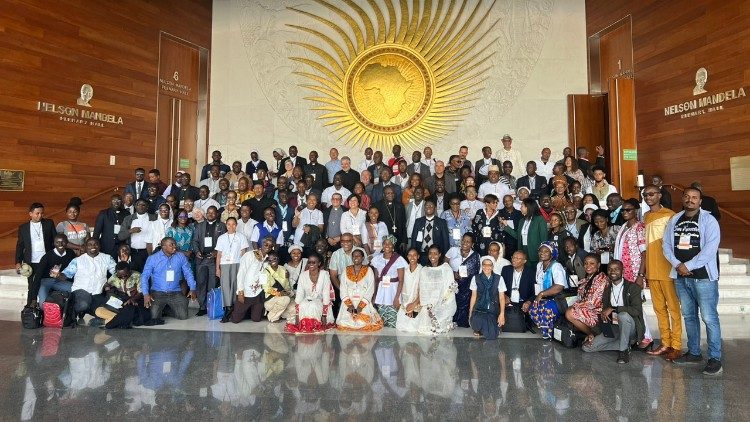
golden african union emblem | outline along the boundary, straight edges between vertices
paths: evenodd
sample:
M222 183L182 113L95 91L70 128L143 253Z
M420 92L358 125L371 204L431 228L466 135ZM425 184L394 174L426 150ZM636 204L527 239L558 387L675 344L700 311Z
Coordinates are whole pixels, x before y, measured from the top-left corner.
M496 22L487 23L489 13L494 4L469 0L413 0L411 7L408 0L367 0L368 10L363 7L365 2L320 0L312 0L326 10L325 17L293 6L289 8L311 20L311 25L288 25L320 43L289 41L307 51L307 57L290 57L304 66L304 70L293 72L307 80L301 86L315 93L306 98L315 104L312 109L323 112L318 118L348 144L387 147L399 143L414 147L439 139L454 130L478 98L487 72L490 67L491 47L498 39L486 40Z

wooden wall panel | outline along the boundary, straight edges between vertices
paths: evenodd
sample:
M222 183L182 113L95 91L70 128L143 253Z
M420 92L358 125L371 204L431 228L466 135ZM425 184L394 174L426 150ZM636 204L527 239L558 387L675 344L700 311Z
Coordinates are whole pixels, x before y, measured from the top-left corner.
M607 94L569 94L567 98L568 100L568 117L569 145L574 151L579 147L586 147L590 154L595 156L596 152L596 147L600 145L605 147L605 156L609 157L608 149L608 127Z
M627 16L631 15L635 85L636 134L638 145L638 165L648 175L661 174L666 182L685 186L696 180L703 183L706 193L716 198L720 205L746 219L750 218L750 191L731 191L730 157L750 154L750 101L748 97L724 103L724 109L695 117L665 116L664 107L693 99L696 70L701 67L708 69L708 82L705 89L711 94L743 87L750 96L750 26L750 3L745 0L704 0L669 2L637 2L625 0L588 0L586 4L587 36L592 35ZM731 224L726 216L721 222L727 236ZM750 235L748 229L732 227L732 232ZM726 244L735 248L740 245Z
M210 48L212 0L161 0L157 2L144 0L110 0L93 3L74 0L49 1L39 0L0 0L0 142L0 168L26 169L25 192L0 192L0 203L5 204L0 222L0 233L8 231L27 219L27 207L31 201L43 201L49 214L62 209L71 196L86 198L115 186L122 186L132 179L134 167L153 168L154 162L156 129L160 32L165 32L205 48ZM54 114L37 111L37 101L82 108L75 103L84 82L94 87L91 111L103 112L123 117L123 125L108 124L103 128L63 122ZM108 193L84 207L83 219L92 224L96 210L108 202ZM0 269L13 262L12 252L3 246L9 242L0 240ZM109 155L116 155L116 165L109 166Z

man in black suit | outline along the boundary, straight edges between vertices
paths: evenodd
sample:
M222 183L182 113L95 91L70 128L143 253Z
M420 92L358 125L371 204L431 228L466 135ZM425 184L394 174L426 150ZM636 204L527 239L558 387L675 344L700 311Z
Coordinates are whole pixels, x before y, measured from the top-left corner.
M533 199L538 200L541 195L548 192L548 183L546 179L536 173L536 163L533 161L529 161L526 166L526 175L519 178L516 183L516 189L523 187L527 187L530 191L530 197Z
M342 169L337 172L333 177L341 176L342 181L342 185L351 192L353 192L354 186L356 183L360 181L360 174L355 170L351 167L351 161L349 157L345 156L341 160ZM346 198L343 200L346 201Z
M398 240L399 245L405 246L407 237L406 230L406 210L400 200L400 194L397 195L395 185L388 185L383 190L383 196L382 200L376 202L375 205L378 209L381 221L386 224L389 234L395 236ZM389 171L387 168L383 171Z
M110 208L105 209L100 211L96 219L94 230L93 237L100 240L100 251L110 255L115 259L117 256L120 243L118 236L120 230L126 216L130 215L130 212L124 209L122 198L118 193L111 196Z
M326 167L318 162L318 155L317 151L311 151L309 154L309 163L303 167L305 177L310 176L312 177L312 181L311 188L321 193L328 185L328 175Z
M373 186L371 198L374 203L380 201L384 198L385 190L390 186L394 191L395 196L400 199L402 195L402 190L400 186L394 183L391 183L391 177L392 173L389 167L382 167L380 175L380 181Z
M142 168L137 168L135 171L135 181L128 183L125 187L125 193L132 193L135 200L142 199L146 199L148 196L148 188L149 184L145 180L145 170Z
M476 180L476 185L479 186L483 183L488 180L488 175L489 167L496 164L499 168L502 164L500 161L492 157L492 149L488 146L484 146L482 149L483 159L477 160L475 164L474 176Z
M414 174L420 174L423 181L431 176L430 169L429 167L421 162L422 157L420 151L414 151L412 154L412 163L407 166L407 173L410 177Z
M617 193L613 193L607 196L606 202L608 210L610 213L610 224L613 225L622 226L625 222L621 210L623 203L623 199L621 195Z
M297 155L298 151L296 146L293 145L288 148L289 155L281 160L279 168L283 170L285 167L285 162L291 160L293 167L299 166L303 168L307 163L306 159Z
M425 212L425 216L416 219L413 229L411 239L411 247L415 247L420 253L420 262L424 265L428 265L427 252L431 246L436 245L440 250L442 254L446 253L450 247L450 242L448 226L446 221L435 214L436 209L433 201L426 200L424 206Z
M426 199L431 200L435 203L436 207L436 215L442 215L442 213L450 208L450 203L451 199L459 195L455 193L447 193L445 187L445 182L442 180L437 180L435 183L435 191Z
M40 203L32 203L29 208L29 213L30 221L20 225L18 231L18 238L16 246L15 259L15 264L16 273L21 274L22 263L28 263L33 271L27 276L28 286L27 305L36 301L39 289L39 284L35 282L35 273L40 271L40 262L46 253L52 249L55 235L55 226L52 220L44 218L44 206Z
M190 199L194 201L200 199L200 192L198 187L191 185L191 177L189 173L183 172L180 178L180 187L176 192L172 190L171 194L174 195L176 200L180 207L182 207L185 200Z
M216 287L216 258L217 254L215 248L218 238L227 231L225 224L218 220L218 209L214 206L209 206L206 212L205 219L201 222L196 224L192 240L192 249L195 254L195 259L196 267L195 271L197 298L199 303L199 311L196 316L207 315L206 306L207 292Z
M251 160L246 163L245 169L245 173L252 181L252 175L257 173L258 170L263 170L268 172L268 167L266 162L259 159L258 151L251 151Z
M508 303L513 306L523 306L527 302L532 302L535 298L534 290L535 284L535 276L536 270L532 267L526 266L527 258L525 252L519 250L513 253L511 260L511 265L504 266L501 271L501 275L506 287L506 293L509 297ZM529 312L526 308L525 312Z
M200 178L197 180L203 180L209 177L211 168L214 164L215 165L219 166L220 173L220 177L224 177L224 175L228 174L231 170L230 166L222 162L222 155L220 151L216 150L212 152L212 161L204 165L200 174Z

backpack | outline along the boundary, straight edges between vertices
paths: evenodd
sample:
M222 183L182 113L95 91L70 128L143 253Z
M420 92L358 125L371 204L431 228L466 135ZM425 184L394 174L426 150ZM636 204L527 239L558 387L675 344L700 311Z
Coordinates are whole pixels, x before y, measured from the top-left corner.
M72 295L64 292L55 291L50 294L42 306L43 320L42 325L46 327L62 328L63 327L75 327L75 312L72 303Z
M35 329L41 327L42 323L42 310L38 307L32 307L27 305L22 309L21 314L21 321L24 328L29 329Z
M553 332L553 338L567 348L576 348L582 341L585 337L582 333L574 329L563 316L555 322Z

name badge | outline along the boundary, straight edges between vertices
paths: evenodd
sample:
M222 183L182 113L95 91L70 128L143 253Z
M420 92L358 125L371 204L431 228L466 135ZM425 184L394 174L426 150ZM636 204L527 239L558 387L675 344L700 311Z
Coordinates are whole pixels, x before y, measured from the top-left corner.
M382 247L382 240L380 239L375 239L373 242L373 248L377 250L380 250Z
M169 282L174 282L175 280L175 271L173 270L167 270L166 275L166 281Z
M283 221L282 224L282 231L288 231L288 221Z
M417 242L421 242L423 239L423 234L421 231L417 233L417 237L416 240Z
M463 278L468 277L468 269L466 265L460 265L459 268L459 276Z
M455 228L453 229L452 230L452 236L453 240L460 240L461 238L460 228Z
M491 236L491 227L487 226L484 226L482 230L482 234L484 238L490 238Z
M378 177L376 177L373 179L374 183L374 184L378 184L380 180L380 178Z
M689 249L691 248L690 235L689 235L684 234L679 236L679 241L677 247L679 249Z
M392 166L392 169L394 173L398 173L398 165L396 164Z
M204 247L209 248L213 246L213 241L212 237L204 237Z
M119 234L121 227L121 225L117 224L115 224L114 227L114 233L115 235Z
M222 254L222 264L230 264L234 263L233 257L228 253L229 254Z
M359 229L353 229L351 234L354 236L360 236L360 232Z
M311 173L311 177L312 175L314 182L316 179L316 175L315 173Z
M520 295L519 291L514 289L511 293L511 302L518 303L520 300Z
M352 298L355 301L360 301L362 297L361 295L353 295Z
M605 251L600 254L601 259L601 263L604 264L608 264L610 260L610 255L609 251Z
M162 371L164 374L172 372L171 371L171 362L169 361L167 361L163 363L163 366Z
M390 278L386 277L385 279L384 277L381 283L381 286L385 288L389 288L391 284Z
M252 176L253 181L257 181L258 179L257 173L253 173Z

